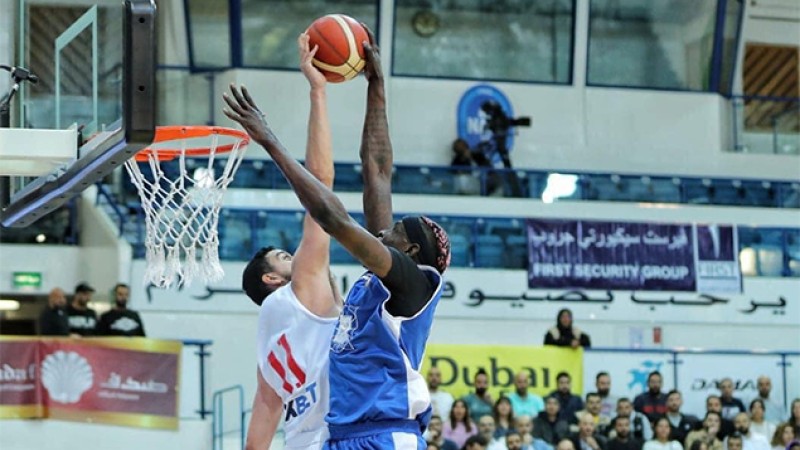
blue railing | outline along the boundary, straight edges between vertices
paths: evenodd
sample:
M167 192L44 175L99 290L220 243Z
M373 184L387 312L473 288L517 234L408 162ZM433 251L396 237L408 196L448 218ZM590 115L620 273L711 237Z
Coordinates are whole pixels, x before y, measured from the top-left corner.
M214 450L222 450L224 447L223 440L225 436L234 433L239 433L240 448L244 450L245 438L245 418L246 414L245 409L244 390L241 385L234 385L215 392L212 398L213 409L212 428L212 444ZM238 428L226 429L224 420L225 416L224 403L225 398L231 395L235 395L238 402L237 416Z

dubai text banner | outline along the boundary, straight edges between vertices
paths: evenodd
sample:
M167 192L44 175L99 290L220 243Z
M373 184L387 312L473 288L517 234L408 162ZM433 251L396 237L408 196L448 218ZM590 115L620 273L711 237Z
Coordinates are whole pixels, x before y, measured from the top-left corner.
M456 399L473 391L474 377L478 369L484 369L488 375L490 392L494 398L503 393L508 394L514 391L514 375L521 370L530 374L530 392L545 397L557 388L556 377L562 371L570 374L572 379L572 393L581 395L583 374L583 349L576 349L557 347L469 345L448 345L432 344L427 347L422 372L426 375L429 368L435 366L441 371L442 377L441 389L452 394Z

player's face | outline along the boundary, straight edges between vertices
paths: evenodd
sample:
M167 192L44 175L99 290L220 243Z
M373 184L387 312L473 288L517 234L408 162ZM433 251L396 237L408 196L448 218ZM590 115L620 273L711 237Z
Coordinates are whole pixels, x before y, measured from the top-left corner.
M276 249L269 252L266 256L268 262L272 268L272 272L288 280L291 279L292 263L292 255L284 250Z
M383 244L397 249L403 252L406 252L411 244L406 233L406 231L402 221L395 222L391 228L381 231L378 236Z

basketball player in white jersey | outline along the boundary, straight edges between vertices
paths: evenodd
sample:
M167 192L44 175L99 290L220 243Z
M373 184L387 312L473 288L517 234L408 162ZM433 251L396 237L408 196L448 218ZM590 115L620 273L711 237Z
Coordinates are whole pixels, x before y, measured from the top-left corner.
M307 214L303 223L303 236L293 258L288 252L272 247L263 248L254 256L243 273L243 289L260 308L257 343L258 365L258 386L248 430L246 448L264 450L269 448L279 423L283 423L286 449L320 449L328 436L325 416L328 411L328 348L339 311L336 290L330 278L329 265L329 235ZM308 35L302 34L298 39L301 69L310 84L311 107L305 165L314 176L330 189L334 176L329 123L326 110L325 77L310 63L317 49L309 50Z

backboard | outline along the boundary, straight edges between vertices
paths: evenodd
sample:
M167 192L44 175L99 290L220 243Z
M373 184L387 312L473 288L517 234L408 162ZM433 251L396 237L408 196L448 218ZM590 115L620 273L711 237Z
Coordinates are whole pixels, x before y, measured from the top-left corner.
M15 175L10 179L16 187L7 205L1 204L0 224L5 227L25 227L54 210L112 171L152 142L156 124L156 66L157 62L156 7L154 0L90 0L84 3L79 0L64 1L18 0L19 52L15 66L28 68L39 77L37 85L21 83L16 102L15 125L26 130L0 129L0 175ZM35 179L19 177L34 174Z

